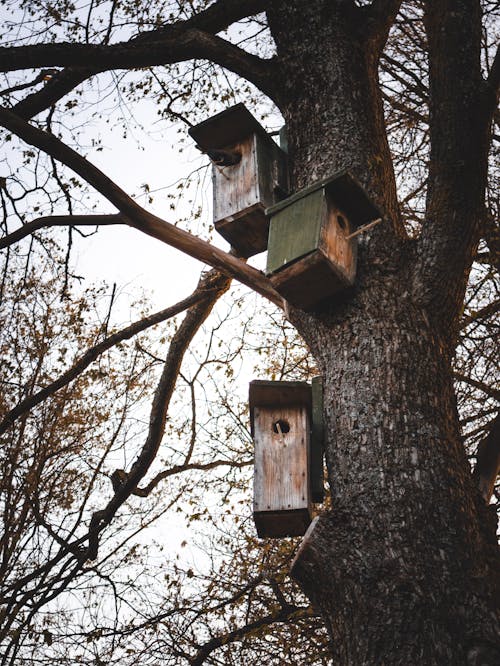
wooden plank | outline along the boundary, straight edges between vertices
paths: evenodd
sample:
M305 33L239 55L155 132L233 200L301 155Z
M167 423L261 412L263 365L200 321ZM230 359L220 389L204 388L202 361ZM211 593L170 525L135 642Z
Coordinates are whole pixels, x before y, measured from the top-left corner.
M290 569L291 576L295 578L295 574L299 568L303 559L307 556L307 552L310 546L312 539L313 532L315 531L321 516L316 516L312 521L306 531L303 539L300 544L296 554L292 561Z
M226 167L213 166L213 198L214 222L231 220L256 204L262 204L258 186L257 161L255 135L251 135L240 141L230 145L227 149L240 153L242 157L238 164Z
M306 382L277 381L261 380L253 380L249 386L249 403L251 412L254 407L276 407L296 405L311 407L311 386Z
M254 520L259 537L278 538L300 536L304 535L311 521L311 512L307 509L301 509L301 510L281 512L254 512Z
M352 285L353 281L350 276L346 275L342 267L333 264L321 251L317 250L302 258L283 269L271 275L271 282L276 290L291 304L305 311L313 311L321 307L324 300Z
M202 150L223 148L233 144L254 133L258 133L264 136L268 136L264 128L245 106L243 103L239 103L205 120L193 127L189 128L188 132Z
M216 221L214 226L218 233L237 250L241 256L247 258L266 250L267 246L269 225L269 221L264 212L264 208L261 203L257 203L252 206L242 211L237 215L231 216L227 219Z
M285 206L271 216L270 223L266 274L270 275L288 266L295 261L317 249L320 240L321 230L326 214L326 204L322 189L313 192L309 195L295 200L291 205Z
M281 536L287 529L287 515L295 526L296 516L294 512L300 511L310 514L311 505L309 483L310 419L306 407L295 407L260 408L254 407L254 441L255 447L254 470L254 514L283 513L281 529L279 531ZM275 521L271 518L268 522L270 530Z
M313 503L320 503L324 501L324 474L323 463L324 441L323 412L323 383L321 375L313 378L311 383L312 403L311 453L310 454L310 477L311 499Z
M352 222L344 210L338 207L329 193L327 196L327 216L321 234L319 246L322 252L329 260L344 275L347 284L353 284L355 279L357 259L357 240L347 238L351 234L353 227Z
M306 508L310 503L308 478L309 466L309 420L306 409L293 407L272 409L262 408L255 408L254 434L255 452L254 502L254 511L282 511ZM274 426L278 423L288 424L280 430Z

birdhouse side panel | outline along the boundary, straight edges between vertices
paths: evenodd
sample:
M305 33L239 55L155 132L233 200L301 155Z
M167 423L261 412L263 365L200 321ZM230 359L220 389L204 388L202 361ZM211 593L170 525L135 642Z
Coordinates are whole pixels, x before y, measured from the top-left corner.
M277 145L271 138L265 138L261 136L256 136L257 172L258 178L259 198L263 205L267 208L273 205L288 195L289 188L288 181L288 173L287 156Z
M241 159L238 164L230 166L213 165L214 222L233 219L247 209L259 203L259 192L257 174L255 135L251 135L245 139L225 148L227 151L241 153Z
M331 197L327 195L327 215L321 233L320 248L322 252L336 268L336 272L344 278L346 285L350 285L354 283L356 273L357 255L357 242L355 238L349 239L348 236L353 232L355 228L350 219L344 211L335 204Z
M266 272L270 274L276 272L302 257L316 250L320 242L321 228L327 212L322 189L318 190L301 199L296 200L290 205L283 208L271 217Z
M254 512L279 511L288 511L309 508L310 504L309 475L309 417L306 409L301 407L270 409L256 407L254 413L255 472L254 479Z

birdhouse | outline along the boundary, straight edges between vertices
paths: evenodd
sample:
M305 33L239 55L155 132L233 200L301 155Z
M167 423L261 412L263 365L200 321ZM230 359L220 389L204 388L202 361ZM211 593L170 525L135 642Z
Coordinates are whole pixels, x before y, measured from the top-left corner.
M209 156L213 164L213 204L215 229L245 258L263 251L267 248L269 225L265 210L288 194L287 156L244 105L240 103L191 128L189 132L201 150Z
M312 498L311 487L319 488L319 482L311 480L311 456L312 400L311 386L304 382L251 381L250 385L249 398L252 433L255 447L254 464L254 518L258 535L262 537L278 537L303 535L311 521ZM316 474L319 469L318 455L316 455ZM322 450L322 442L315 441ZM323 472L322 463L320 473L322 479ZM316 501L320 501L316 491Z
M352 235L358 227L380 217L380 213L358 182L348 172L343 171L317 183L274 205L266 211L270 218L270 226L266 272L270 277L274 287L287 301L299 308L307 311L314 310L323 300L344 289L353 285L356 273L357 247L357 238Z

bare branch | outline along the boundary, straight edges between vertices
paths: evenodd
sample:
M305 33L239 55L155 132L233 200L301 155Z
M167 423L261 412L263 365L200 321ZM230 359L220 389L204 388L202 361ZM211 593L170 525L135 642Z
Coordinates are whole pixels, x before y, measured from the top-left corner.
M216 301L229 287L231 280L216 271L211 271L206 275L201 277L197 289L205 293L204 299L190 308L184 320L172 339L159 382L156 389L151 409L148 435L140 453L133 464L129 474L124 475L122 483L116 485L114 495L105 508L94 513L91 520L89 531L89 545L86 557L94 560L97 556L100 532L110 523L119 508L134 491L149 469L154 460L163 437L168 407L173 393L184 355L194 336L210 313Z
M127 224L127 220L120 215L76 215L54 216L47 216L38 218L24 225L15 231L0 239L0 249L10 246L28 236L38 230L45 227L64 226L97 226Z
M165 26L156 30L142 33L136 37L134 41L151 41L160 40L174 30L179 33L183 30L195 28L215 34L225 29L233 23L245 17L264 11L266 2L262 0L218 0L205 10L184 21L179 21L169 26ZM28 96L14 107L14 111L20 116L26 119L34 116L53 105L81 83L103 69L100 62L99 67L95 69L87 67L65 69L53 77L42 90Z
M144 487L141 488L137 487L133 490L132 494L142 497L147 497L158 484L163 480L169 477L191 470L208 471L223 466L228 466L238 468L248 467L253 464L253 460L242 461L220 460L216 460L206 463L187 463L175 466L159 473ZM122 484L128 477L128 475L122 477Z
M458 372L454 372L453 377L458 381L466 383L480 390L490 397L494 398L496 400L500 401L500 391L490 386L463 374Z
M15 420L74 380L80 374L103 353L117 344L134 336L152 326L173 317L186 309L205 299L212 289L202 288L197 288L190 296L176 304L133 323L129 326L109 336L93 347L87 350L68 370L47 386L22 401L7 413L0 423L0 434L4 433L15 421Z
M20 84L1 90L0 91L0 95L4 96L8 94L29 88L35 86L45 80L50 80L55 73L58 71L54 69L41 70L38 75L32 80L25 83Z
M207 32L194 28L184 31L179 31L173 28L167 31L163 39L134 40L111 45L64 42L15 47L0 47L0 70L4 72L33 68L52 66L56 67L89 68L96 72L118 69L128 69L170 64L187 60L198 59L209 60L228 69L252 82L270 97L274 97L274 85L275 81L273 60L266 60L245 51L226 40Z
M274 614L270 614L250 623L212 639L200 647L194 658L190 660L191 666L201 666L212 653L221 646L240 640L246 636L276 623L287 622L313 617L314 613L310 607L302 607L291 605Z
M159 240L213 267L245 284L267 298L278 306L283 308L283 300L277 293L263 274L235 257L148 212L139 205L99 169L53 135L34 127L5 108L0 107L0 124L30 144L44 151L76 172L120 210L127 219L130 226Z
M464 317L461 322L461 328L463 329L472 323L484 319L493 315L500 311L500 299L496 299L491 302L487 305L475 312L473 312L469 315Z

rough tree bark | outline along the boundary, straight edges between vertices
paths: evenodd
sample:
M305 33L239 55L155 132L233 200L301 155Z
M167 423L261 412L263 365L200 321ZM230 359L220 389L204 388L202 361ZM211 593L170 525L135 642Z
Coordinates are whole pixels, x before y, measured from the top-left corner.
M491 665L500 663L500 634L498 620L500 581L494 519L474 483L461 439L451 369L466 282L479 237L483 208L489 126L500 76L500 59L495 60L488 83L482 80L480 66L481 17L479 0L433 0L425 3L429 66L431 148L426 223L418 240L408 239L401 221L378 81L378 60L401 0L375 0L364 8L346 0L280 0L242 3L251 13L265 8L278 55L265 61L205 36L204 30L216 34L245 13L234 0L219 1L210 9L168 31L154 31L140 37L129 54L126 44L112 50L118 67L196 57L207 57L250 79L277 103L286 121L294 190L347 166L384 211L384 222L360 237L356 285L345 297L333 299L322 311L311 316L292 309L288 315L314 354L324 377L324 416L327 434L326 454L333 509L322 515L304 541L292 573L328 624L335 665ZM43 64L74 66L43 94L33 94L30 103L15 110L25 117L58 100L73 79L77 83L99 70L81 69L88 46L70 50L42 46L18 52L24 66L44 55ZM102 178L65 152L55 155L89 181L132 220L132 225L188 252L194 242L189 235L171 231L114 188L103 187ZM203 243L191 252L279 303L264 277ZM49 151L34 133L4 110L0 122L27 140ZM150 34L158 45L154 52L145 45ZM110 50L91 47L100 58ZM191 30L190 39L181 40L183 29ZM16 64L5 51L10 68Z
M377 83L377 61L396 3L386 2L382 19L363 22L347 3L307 2L277 2L268 14L286 87L278 101L287 124L294 183L298 188L339 168L350 167L384 211L386 221L361 239L357 283L350 298L327 307L313 318L293 311L290 317L310 347L324 374L326 450L333 510L322 516L308 537L292 571L308 596L321 610L331 633L334 664L492 664L500 662L500 637L494 608L498 603L498 568L494 564L494 526L477 495L460 436L450 365L456 339L456 326L481 219L486 160L485 139L489 127L480 103L479 16L477 3L434 3L426 17L431 48L431 86L437 100L433 108L432 151L436 171L430 175L428 205L432 227L417 243L406 240L399 221L395 184L384 127L382 104ZM451 61L460 83L446 69ZM447 233L455 225L456 237Z

